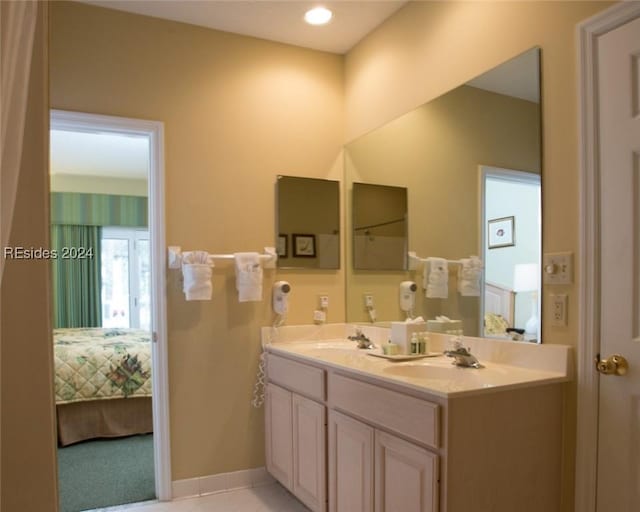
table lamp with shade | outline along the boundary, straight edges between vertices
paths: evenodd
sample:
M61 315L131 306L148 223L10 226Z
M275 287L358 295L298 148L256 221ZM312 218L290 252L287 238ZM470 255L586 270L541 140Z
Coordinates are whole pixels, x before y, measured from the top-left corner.
M525 334L537 337L539 329L539 320L537 311L538 299L539 275L539 265L536 263L526 263L524 264L516 264L514 268L514 283L513 290L516 292L532 292L532 309L531 316L525 326Z

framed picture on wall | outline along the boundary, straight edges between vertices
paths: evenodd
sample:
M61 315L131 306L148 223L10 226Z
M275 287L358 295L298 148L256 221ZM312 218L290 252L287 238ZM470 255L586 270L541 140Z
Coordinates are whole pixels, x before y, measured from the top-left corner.
M509 216L511 217L506 217L488 220L488 248L491 249L515 246L515 216Z
M285 234L280 234L277 238L277 245L276 250L279 258L288 258L288 236Z
M315 235L311 234L292 234L293 257L307 257L312 258L316 257Z

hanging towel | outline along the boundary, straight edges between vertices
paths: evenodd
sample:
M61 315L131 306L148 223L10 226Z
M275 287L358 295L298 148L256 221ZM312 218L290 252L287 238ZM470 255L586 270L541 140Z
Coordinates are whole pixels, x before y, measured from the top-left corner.
M460 260L461 264L458 269L458 291L463 296L480 296L481 290L480 284L482 273L482 261L476 256L470 256L470 258L464 258Z
M262 292L263 270L260 261L260 255L255 252L249 252L245 253L234 253L236 280L236 286L239 296L239 302L262 301Z
M183 290L187 301L202 300L211 300L212 296L212 270L213 264L210 260L208 252L203 251L193 251L182 253Z
M441 258L429 257L425 263L423 279L423 285L426 291L424 295L428 298L448 298L448 264L446 259Z

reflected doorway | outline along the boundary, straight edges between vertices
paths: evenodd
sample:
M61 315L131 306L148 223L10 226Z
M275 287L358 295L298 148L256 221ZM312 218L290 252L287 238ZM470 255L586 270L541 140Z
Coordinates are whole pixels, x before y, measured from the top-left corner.
M481 235L484 266L485 293L482 299L481 332L488 337L520 339L540 343L541 293L540 265L541 259L541 191L539 174L487 166L480 166L481 194ZM507 332L507 328L517 330Z

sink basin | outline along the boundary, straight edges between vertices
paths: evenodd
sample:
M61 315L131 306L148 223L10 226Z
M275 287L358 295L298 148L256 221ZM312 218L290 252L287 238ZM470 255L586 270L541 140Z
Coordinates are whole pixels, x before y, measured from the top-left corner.
M449 379L454 378L462 371L466 371L471 370L466 368L464 369L453 366L442 366L420 365L413 364L409 365L399 365L386 368L383 371L388 374L395 376L402 377L422 379Z
M383 369L383 372L390 376L402 379L413 379L425 381L438 381L446 385L449 390L453 391L459 388L463 389L469 386L480 387L485 388L508 383L510 378L509 373L506 369L493 366L479 369L471 368L464 368L451 365L413 364L393 365Z
M330 341L322 341L310 343L306 343L304 346L311 349L331 349L352 350L356 349L356 344L353 342L345 340L334 340Z

